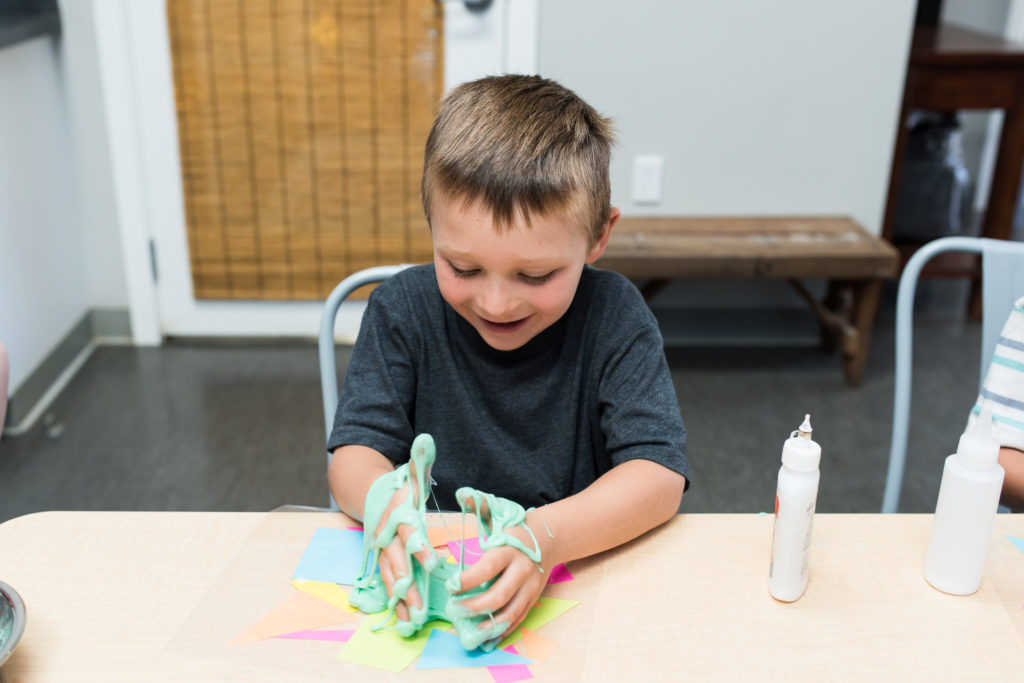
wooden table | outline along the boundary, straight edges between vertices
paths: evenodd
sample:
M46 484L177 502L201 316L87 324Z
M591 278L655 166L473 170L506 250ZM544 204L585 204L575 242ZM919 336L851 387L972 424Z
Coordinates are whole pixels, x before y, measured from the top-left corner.
M1009 238L1020 191L1024 161L1024 44L1008 41L1000 37L949 25L916 27L913 36L893 158L882 235L889 240L893 237L893 222L908 131L905 123L914 110L953 111L964 109L997 109L1005 112L987 206L981 231L982 236L1000 239ZM978 277L977 258L954 255L938 260L925 273L940 277ZM919 243L899 244L903 264L918 247ZM972 307L977 313L980 300L972 295Z
M766 588L771 517L755 515L682 515L624 547L570 565L575 581L549 586L546 595L580 600L580 605L541 629L542 634L561 643L557 652L534 669L537 680L811 680L888 679L947 680L971 677L1018 680L1024 667L1024 555L1004 535L1024 537L1024 515L999 515L981 590L971 597L950 597L931 588L921 576L932 515L818 515L815 521L809 588L800 600L789 605L773 601ZM393 675L335 660L340 643L270 640L229 648L227 641L294 592L288 581L315 528L349 524L341 513L268 513L46 512L0 524L0 578L17 589L28 607L27 630L3 672L9 681L133 680L222 680L245 681L390 679ZM402 679L490 682L484 669L405 670Z
M854 221L844 217L725 217L703 218L677 217L636 218L621 218L596 266L620 272L634 280L643 281L642 290L648 299L672 279L776 279L788 281L812 309L821 326L823 346L830 350L838 344L842 351L843 370L848 383L855 386L861 383L883 282L897 273L897 253L886 241L869 233ZM823 301L818 301L801 282L805 279L827 280L828 288Z

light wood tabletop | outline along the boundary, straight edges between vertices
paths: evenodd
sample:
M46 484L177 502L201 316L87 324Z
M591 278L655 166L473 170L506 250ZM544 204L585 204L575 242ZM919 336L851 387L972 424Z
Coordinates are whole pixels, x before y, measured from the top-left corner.
M962 678L1019 679L1024 672L1024 555L1007 536L1024 538L1024 515L999 515L981 590L969 597L946 596L930 587L921 577L932 515L817 515L814 523L809 585L804 597L791 605L774 601L766 590L771 516L685 514L623 547L568 566L575 580L548 586L545 595L578 600L580 604L539 631L560 645L548 659L532 667L536 680L775 680L948 680ZM351 521L338 513L45 512L0 524L0 579L18 590L28 607L27 629L2 673L8 681L127 680L350 680L403 679L490 682L487 669L406 670L396 675L337 660L342 643L271 639L229 647L228 641L295 592L289 581L312 535L318 527L345 527Z

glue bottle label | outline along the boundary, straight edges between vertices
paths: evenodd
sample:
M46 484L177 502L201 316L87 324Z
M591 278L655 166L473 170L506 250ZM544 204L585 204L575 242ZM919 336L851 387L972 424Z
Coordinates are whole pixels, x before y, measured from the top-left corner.
M791 500L777 493L769 576L770 590L773 596L780 600L789 601L797 599L805 590L808 579L809 555L816 499Z

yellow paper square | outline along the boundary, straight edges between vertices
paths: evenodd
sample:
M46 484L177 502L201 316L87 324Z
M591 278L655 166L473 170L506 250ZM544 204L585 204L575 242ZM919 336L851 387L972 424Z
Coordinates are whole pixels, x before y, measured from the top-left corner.
M349 603L349 596L347 591L337 584L303 579L293 579L291 583L297 589L314 596L332 605L350 612L355 612L356 608L352 607Z
M502 649L520 640L524 629L535 631L580 603L577 601L553 598L541 596L538 600L538 604L532 608L521 624L499 644L498 648Z

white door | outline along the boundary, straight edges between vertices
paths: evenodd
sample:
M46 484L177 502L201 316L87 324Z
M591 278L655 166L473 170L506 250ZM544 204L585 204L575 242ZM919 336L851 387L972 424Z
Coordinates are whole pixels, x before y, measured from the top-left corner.
M193 296L186 231L170 51L164 0L124 0L94 4L98 29L100 67L110 91L105 98L108 112L116 112L117 122L109 124L115 191L121 206L121 227L133 328L136 343L159 343L163 336L315 336L319 327L319 302L196 301ZM448 0L445 5L444 88L484 75L503 73L536 73L537 58L537 0L495 0L484 10L471 11L459 0ZM341 308L337 328L341 337L350 337L357 327L363 304L356 301Z

